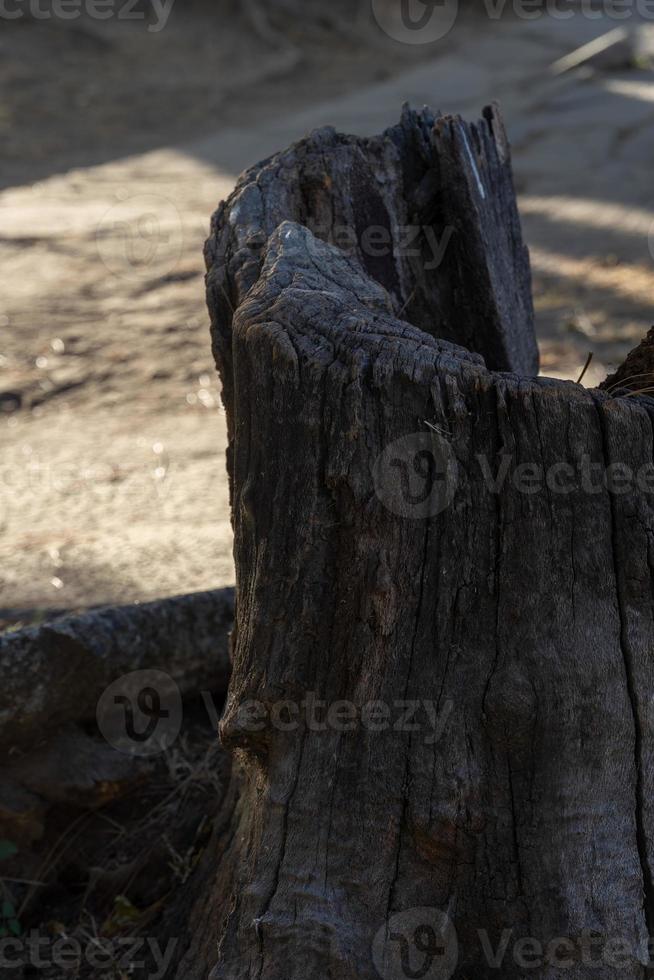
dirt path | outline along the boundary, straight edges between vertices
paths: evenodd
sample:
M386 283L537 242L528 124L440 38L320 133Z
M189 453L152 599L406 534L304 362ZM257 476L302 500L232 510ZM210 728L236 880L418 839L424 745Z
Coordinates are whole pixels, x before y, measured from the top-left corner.
M654 213L650 176L654 154L654 83L649 71L631 67L553 77L547 67L577 43L606 29L601 23L562 24L524 21L470 25L447 52L373 85L376 68L350 52L349 95L342 95L345 80L323 80L323 102L290 113L288 89L299 86L292 75L268 100L257 120L225 118L212 134L174 149L164 146L5 189L0 195L0 255L4 281L0 312L0 512L0 617L6 621L33 618L43 610L140 599L232 583L233 577L224 462L224 424L210 351L203 292L201 252L210 214L242 168L316 126L331 123L348 131L373 132L396 120L403 99L475 115L490 98L499 98L508 124L527 237L532 250L543 373L575 378L590 349L596 357L585 383L595 384L650 325L654 281L649 239ZM352 94L363 77L370 82Z

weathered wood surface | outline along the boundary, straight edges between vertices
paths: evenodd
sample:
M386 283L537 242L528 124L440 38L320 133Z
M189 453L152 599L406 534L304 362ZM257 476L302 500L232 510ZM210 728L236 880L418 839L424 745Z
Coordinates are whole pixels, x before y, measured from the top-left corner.
M67 616L46 624L0 635L0 742L7 752L14 745L26 746L37 742L67 722L94 719L98 699L106 687L123 674L142 669L155 668L169 673L183 694L205 689L220 692L226 689L230 672L228 636L233 623L234 589L225 589L177 596L141 604L97 609L77 616Z
M654 402L641 398L618 398L570 383L493 373L478 356L419 330L395 316L397 301L347 257L297 224L285 223L274 234L248 274L250 288L233 319L233 512L238 601L231 681L221 737L233 749L238 774L218 824L177 977L181 980L295 980L330 976L345 980L402 977L394 934L416 907L448 914L459 936L455 978L522 977L513 945L521 937L568 941L529 976L609 979L617 975L602 943L622 940L629 950L619 976L644 978L644 943L652 928L654 837L651 692L654 685L652 585L652 494L639 484L611 493L602 481L615 463L639 473L654 457ZM247 705L300 705L311 695L328 704L382 702L396 716L397 701L428 702L446 723L439 734L422 711L414 731L313 728L302 711L293 731L269 722L255 731ZM500 968L489 965L478 930L496 950L508 928L509 946ZM583 943L590 930L600 937L592 967L584 960ZM379 967L379 935L390 959ZM591 464L593 489L582 475Z
M636 347L630 351L625 360L618 368L601 383L600 388L609 391L616 391L624 387L634 392L654 394L654 326Z
M509 146L501 117L495 107L488 107L476 125L454 117L404 109L400 123L374 139L345 136L330 128L321 129L243 174L232 196L217 209L206 248L208 305L211 315L214 353L221 371L229 425L231 401L232 316L259 275L265 241L283 220L293 220L309 228L319 238L337 245L354 257L361 268L388 291L394 312L430 334L481 353L490 368L532 376L538 373L538 351L534 333L529 258L522 238L513 185Z

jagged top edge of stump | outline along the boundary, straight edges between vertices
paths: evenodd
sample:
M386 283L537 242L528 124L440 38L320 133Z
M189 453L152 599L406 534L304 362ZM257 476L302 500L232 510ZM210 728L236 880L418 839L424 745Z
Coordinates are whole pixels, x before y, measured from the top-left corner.
M394 224L391 254L382 268L357 239L355 249L361 266L390 289L397 317L416 299L418 309L406 317L428 331L428 279L416 275L395 231L424 220L431 225L439 193L445 195L441 219L447 218L448 237L455 226L471 234L475 261L467 265L465 255L453 259L460 279L470 281L475 262L480 261L479 278L489 288L478 296L469 283L470 315L460 325L468 328L464 335L456 328L447 289L443 291L444 309L434 321L444 328L433 331L473 350L482 351L496 369L515 370L530 377L538 372L538 354L534 331L528 253L522 237L512 182L509 145L498 106L487 106L478 122L466 122L461 116L403 106L400 122L378 135L364 137L339 133L332 127L321 128L242 173L231 195L215 211L205 249L207 299L211 316L213 350L229 395L231 328L233 313L259 276L266 239L283 219L295 220L311 228L318 237L332 240L319 229L358 236L367 221L372 229ZM501 227L496 257L491 246L494 223ZM481 175L487 168L490 184L486 186ZM485 308L489 320L485 327L480 317ZM487 192L497 178L497 194Z
M293 360L300 351L316 359L326 357L362 367L366 363L380 365L383 360L395 370L404 372L409 380L426 382L432 377L449 375L473 385L513 388L526 396L537 391L583 400L618 401L614 395L599 388L586 388L573 381L542 376L533 378L488 369L481 355L429 334L394 315L391 300L384 288L365 274L356 262L336 247L315 237L309 228L286 220L270 236L264 248L261 273L234 314L233 331L241 339L253 328L270 329ZM644 395L621 402L625 408L652 408L654 400Z
M357 146L364 150L381 148L388 141L399 147L407 134L421 137L426 148L430 141L432 132L437 125L445 127L459 126L468 134L476 135L479 127L486 126L495 143L500 160L504 162L510 158L510 147L499 106L494 102L483 108L481 116L474 122L468 122L459 114L446 113L424 106L420 109L414 109L407 103L403 104L399 122L387 128L380 134L365 136L341 132L332 126L325 126L314 129L305 136L243 170L237 179L234 189L226 200L220 202L212 215L210 233L205 245L205 261L209 271L216 260L212 244L219 230L224 214L233 207L247 187L258 183L275 174L280 168L302 156L305 152L318 147L323 151L326 147Z

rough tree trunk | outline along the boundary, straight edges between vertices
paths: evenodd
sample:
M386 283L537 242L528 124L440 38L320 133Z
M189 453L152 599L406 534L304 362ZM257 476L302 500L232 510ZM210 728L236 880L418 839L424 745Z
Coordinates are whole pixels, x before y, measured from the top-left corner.
M235 756L235 776L201 874L179 980L263 980L523 977L644 977L654 909L652 778L652 477L654 402L490 370L478 352L465 350L398 319L397 296L372 279L358 257L351 258L288 221L272 233L217 347L232 331L227 403L233 440L233 495L237 596L232 681L220 734Z

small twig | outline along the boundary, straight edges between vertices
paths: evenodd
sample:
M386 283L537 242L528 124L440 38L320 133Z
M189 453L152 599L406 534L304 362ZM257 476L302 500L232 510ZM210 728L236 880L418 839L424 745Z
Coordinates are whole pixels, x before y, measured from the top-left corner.
M444 427L438 425L425 419L424 418L423 423L429 428L447 439L451 439L452 435L450 431Z
M5 900L9 901L13 903L13 898L10 891L6 886L5 882L10 879L4 878L0 878L0 890Z
M106 814L104 814L100 811L96 811L95 815L101 820L103 820L115 829L121 837L126 834L126 830L125 826L113 818Z
M230 309L232 316L236 313L230 299L224 287L221 282L220 287L221 291Z
M35 887L43 887L45 883L27 879L15 878L4 876L2 880L4 882L9 882L13 884L18 884L27 885Z
M641 378L650 378L654 379L654 371L650 370L648 371L634 374L614 382L605 389L604 390L608 392L616 388L625 387L633 380Z
M588 369L592 360L594 355L592 351L589 353L581 373L578 378L576 383L580 384Z
M401 317L407 307L413 299L417 290L418 285L416 284L406 300L397 314L398 318Z
M624 395L618 397L630 397L638 395L654 393L654 387L648 386L643 388L632 390L627 391Z
M63 832L49 851L39 870L39 876L45 879L82 831L83 827L79 826L90 816L90 812L84 812L77 817ZM21 919L29 906L38 888L44 886L45 882L39 882L31 886L20 907L17 918Z

